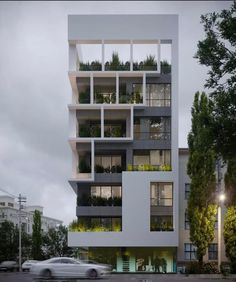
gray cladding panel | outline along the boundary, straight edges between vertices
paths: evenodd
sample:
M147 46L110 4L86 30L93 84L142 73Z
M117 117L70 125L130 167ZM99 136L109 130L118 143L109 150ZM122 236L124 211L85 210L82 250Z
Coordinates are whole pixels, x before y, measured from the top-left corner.
M68 15L68 39L71 41L75 41L79 39L84 40L113 39L115 40L120 39L143 39L141 40L150 39L173 39L177 38L178 32L178 15Z
M122 207L120 207L114 206L116 207L110 206L103 207L97 206L93 206L87 207L89 206L81 207L82 206L78 207L78 205L76 210L77 216L107 216L111 217L116 216L121 216L122 214Z

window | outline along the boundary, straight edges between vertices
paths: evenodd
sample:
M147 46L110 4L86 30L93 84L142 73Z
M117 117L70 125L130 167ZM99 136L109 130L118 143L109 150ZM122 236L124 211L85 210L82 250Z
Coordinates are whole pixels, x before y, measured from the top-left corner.
M210 243L212 244L209 244L208 249L208 259L211 260L217 260L218 258L218 244L214 243Z
M2 206L5 206L5 202L0 202L1 207Z
M185 230L189 230L190 229L188 217L187 212L186 210L185 215Z
M172 183L151 183L151 206L172 206L173 204L173 187Z
M8 201L8 206L10 207L14 207L14 204L13 203L9 203Z
M189 183L185 183L185 199L188 200L189 199L190 191L190 184Z
M135 117L134 120L134 137L135 139L152 140L170 140L171 126L171 119L168 117L154 117L146 118Z
M91 186L91 196L94 197L101 197L107 199L111 197L120 197L121 199L121 186Z
M171 85L169 84L155 84L147 83L146 86L147 105L153 107L170 107L170 97Z
M173 216L165 215L161 216L151 216L151 231L173 231Z
M196 260L196 252L197 248L191 243L185 243L184 246L185 260Z

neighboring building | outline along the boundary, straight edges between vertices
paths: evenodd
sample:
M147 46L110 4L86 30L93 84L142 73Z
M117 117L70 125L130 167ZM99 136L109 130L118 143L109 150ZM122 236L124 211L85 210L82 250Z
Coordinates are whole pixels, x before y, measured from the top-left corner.
M22 208L21 213L22 229L29 234L32 234L33 216L35 210L38 210L41 214L41 218L42 230L46 232L47 232L49 228L54 228L63 223L61 220L58 220L53 218L47 217L43 215L43 207L41 206L29 206L23 205L23 210ZM14 198L10 196L0 196L0 223L6 220L14 223L14 225L18 226L19 224L19 204L15 202Z
M69 181L77 196L77 205L76 214L80 225L68 234L69 246L84 248L85 255L95 259L100 257L112 264L115 271L124 272L152 271L161 272L176 272L177 250L179 243L179 193L178 130L178 15L71 15L69 19L69 77L72 89L72 102L69 106L70 142L73 160L72 177Z
M190 179L187 173L187 165L189 154L188 149L182 147L179 151L179 242L177 256L178 261L178 265L181 266L185 265L191 261L196 260L196 248L191 242L189 238L189 224L187 216L187 201L189 196L190 190ZM218 256L218 225L216 221L215 228L215 237L209 246L206 255L203 257L204 261L217 262ZM225 250L223 236L223 229L222 227L221 243L222 253L221 257L221 261L227 261L225 254ZM224 219L225 209L222 209L222 216L223 214L221 226L224 227ZM221 184L223 186L223 180Z

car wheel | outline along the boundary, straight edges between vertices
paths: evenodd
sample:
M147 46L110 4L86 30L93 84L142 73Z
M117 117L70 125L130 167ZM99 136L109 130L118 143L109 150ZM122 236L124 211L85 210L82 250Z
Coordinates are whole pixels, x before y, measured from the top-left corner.
M49 269L45 269L44 271L43 269L42 276L45 278L52 278L52 274L50 270Z
M97 271L95 269L91 269L88 274L88 277L91 279L96 279L98 275L97 276Z

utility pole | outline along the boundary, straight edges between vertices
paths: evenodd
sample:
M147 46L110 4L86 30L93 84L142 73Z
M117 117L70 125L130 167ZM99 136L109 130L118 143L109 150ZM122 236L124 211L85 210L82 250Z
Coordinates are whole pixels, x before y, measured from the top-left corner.
M21 222L21 211L23 208L23 207L22 203L26 203L26 197L23 197L20 193L18 198L19 208L19 271L22 271L21 265L22 263L21 264L22 260L22 259L21 255L22 257L21 241L21 233L22 229Z

